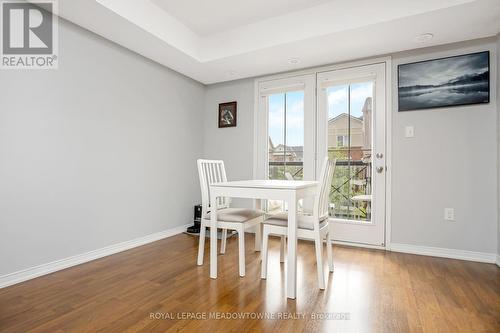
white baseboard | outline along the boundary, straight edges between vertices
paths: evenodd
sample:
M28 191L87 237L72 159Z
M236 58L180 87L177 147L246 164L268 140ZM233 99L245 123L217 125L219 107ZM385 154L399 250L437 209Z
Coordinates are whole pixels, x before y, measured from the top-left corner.
M333 244L347 246L353 247L357 247L371 249L382 250L386 250L386 247L384 246L373 245L361 243L356 243L343 241L339 241L333 240Z
M0 288L2 288L44 275L97 259L143 245L182 233L192 224L188 224L176 227L145 236L116 244L70 257L37 266L0 276Z
M489 263L493 263L498 262L498 256L494 253L490 253L478 252L454 249L443 248L423 246L405 244L391 243L391 251L421 255L439 257L471 261Z
M496 265L500 267L500 255L497 255L496 258Z

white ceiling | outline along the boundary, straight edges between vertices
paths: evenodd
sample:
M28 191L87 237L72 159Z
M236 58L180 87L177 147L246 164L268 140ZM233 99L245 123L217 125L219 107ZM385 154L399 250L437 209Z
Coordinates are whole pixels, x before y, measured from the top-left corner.
M207 0L203 1L195 0L150 0L155 4L173 16L184 24L195 33L201 36L205 36L234 28L291 12L304 9L315 6L319 4L328 2L331 0L240 0Z
M72 0L59 2L59 15L140 54L205 84L261 75L396 52L411 49L496 35L500 30L500 0L494 0L312 0L254 0L250 1L224 0ZM415 43L415 37L429 31L436 36L425 43ZM300 58L300 64L289 64L288 58Z

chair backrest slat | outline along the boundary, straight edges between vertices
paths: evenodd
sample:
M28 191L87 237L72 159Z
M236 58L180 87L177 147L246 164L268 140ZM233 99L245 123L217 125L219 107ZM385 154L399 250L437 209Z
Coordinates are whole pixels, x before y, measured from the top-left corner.
M210 211L210 201L211 197L210 190L210 185L214 183L222 182L226 182L227 178L225 170L224 163L222 160L209 160L199 159L197 161L201 192L202 202L202 217ZM230 205L230 198L225 197L217 198L217 205L218 209L224 208L228 208Z
M318 180L319 184L318 185L313 208L313 215L317 218L314 220L318 221L317 226L314 227L319 227L319 219L328 216L330 199L329 197L331 184L332 182L336 163L335 159L330 160L327 156L323 163L321 172L320 176Z

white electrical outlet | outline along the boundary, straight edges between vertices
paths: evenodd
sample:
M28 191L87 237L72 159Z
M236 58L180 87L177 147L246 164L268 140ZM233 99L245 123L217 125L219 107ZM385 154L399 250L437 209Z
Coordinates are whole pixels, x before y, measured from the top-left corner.
M454 209L452 208L445 208L444 211L444 219L448 221L454 221L455 219L454 213Z
M414 137L414 126L406 126L405 129L405 136L406 138L410 138Z

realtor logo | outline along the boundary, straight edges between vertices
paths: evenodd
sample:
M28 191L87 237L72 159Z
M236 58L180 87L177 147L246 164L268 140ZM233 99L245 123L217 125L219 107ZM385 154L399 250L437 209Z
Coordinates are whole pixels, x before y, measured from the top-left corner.
M1 32L2 40L1 69L57 69L57 18L55 9L57 9L55 0L33 1L28 2L16 0L1 0L2 34Z

